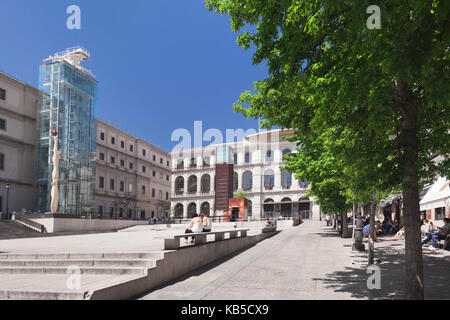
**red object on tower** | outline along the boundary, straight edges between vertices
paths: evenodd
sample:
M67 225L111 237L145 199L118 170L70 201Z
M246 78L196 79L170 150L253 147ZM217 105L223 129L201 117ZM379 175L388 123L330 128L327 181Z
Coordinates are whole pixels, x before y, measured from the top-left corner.
M57 136L58 134L56 130L52 130L51 133L53 136Z

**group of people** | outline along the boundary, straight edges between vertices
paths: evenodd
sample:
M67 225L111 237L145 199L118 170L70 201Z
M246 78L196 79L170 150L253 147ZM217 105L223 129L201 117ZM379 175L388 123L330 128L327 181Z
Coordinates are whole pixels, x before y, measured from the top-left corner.
M421 228L422 240L422 245L425 245L432 241L432 243L429 249L432 250L437 250L438 246L438 242L441 240L445 240L450 228L450 218L444 218L444 226L440 227L435 226L432 221L425 219Z
M192 233L211 232L212 228L212 224L211 220L206 214L202 213L200 215L196 214L194 214L194 215L185 231L186 234ZM196 238L192 237L191 243L193 243L195 239ZM188 242L188 236L184 239Z

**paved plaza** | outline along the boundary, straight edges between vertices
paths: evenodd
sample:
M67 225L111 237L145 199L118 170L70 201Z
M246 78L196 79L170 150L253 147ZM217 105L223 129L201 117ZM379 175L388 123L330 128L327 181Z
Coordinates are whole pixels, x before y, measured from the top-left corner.
M351 239L341 239L331 227L325 227L323 222L315 221L308 221L298 227L286 230L279 234L233 256L201 269L148 294L141 298L145 300L164 299L221 300L225 299L240 300L271 299L278 300L303 299L403 299L404 273L403 261L404 247L403 241L390 241L385 238L380 244L376 244L376 258L381 260L381 290L367 290L367 254L351 252ZM448 271L450 266L450 252L440 250L433 253L424 248L425 268L426 299L450 299Z
M176 300L180 299L199 300L251 300L264 299L281 300L314 299L402 299L404 282L404 241L391 241L389 237L384 237L382 242L376 244L376 259L381 271L381 290L371 290L367 289L367 253L358 253L351 250L352 239L341 239L336 231L319 221L307 221L299 226L286 229L274 236L186 275L144 295L139 299L148 300ZM167 228L164 224L154 226L137 226L121 232L58 237L8 240L0 240L0 253L26 254L31 253L53 254L64 253L99 253L124 254L116 257L121 265L137 266L148 261L137 261L140 257L130 258L134 253L156 253L164 250L164 238L183 232L185 225L178 225ZM450 280L447 276L450 265L450 252L441 250L433 252L424 247L425 299L450 299ZM67 288L67 274L0 274L0 290L17 290L46 291L51 293L57 291L65 293L68 297L79 298L77 294ZM117 282L138 278L139 274L126 274L108 269L111 274L88 274L82 276L82 288L86 290ZM215 231L231 228L224 225L215 227ZM254 234L260 231L259 225L248 233ZM98 268L114 268L108 266Z

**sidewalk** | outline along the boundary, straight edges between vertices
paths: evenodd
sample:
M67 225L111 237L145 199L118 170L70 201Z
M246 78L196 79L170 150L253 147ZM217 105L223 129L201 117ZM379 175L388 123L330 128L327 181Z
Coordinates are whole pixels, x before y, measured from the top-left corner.
M351 239L341 239L331 227L326 227L324 222L308 221L299 226L285 231L233 256L201 269L148 294L140 299L147 300L161 299L224 300L252 300L263 299L284 300L317 299L403 299L404 275L403 258L404 246L401 241L384 241L376 246L376 259L381 259L381 290L368 290L367 285L367 254L351 252ZM441 250L430 254L424 248L426 299L450 299L450 278L447 273L450 268L450 254Z

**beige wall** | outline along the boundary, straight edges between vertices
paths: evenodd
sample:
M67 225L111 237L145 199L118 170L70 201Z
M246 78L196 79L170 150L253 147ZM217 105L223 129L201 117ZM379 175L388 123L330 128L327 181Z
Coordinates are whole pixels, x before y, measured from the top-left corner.
M141 212L145 210L145 219L151 218L153 211L154 217L164 217L166 212L170 215L170 198L166 200L166 194L170 197L171 158L169 154L159 149L147 142L126 133L119 129L99 120L97 131L97 154L96 177L96 212L102 205L104 214L109 215L110 209L114 208L115 216L119 215L120 201L128 201L128 210L133 209L134 218L141 218ZM99 187L100 177L104 177L104 188ZM124 190L120 191L120 182L124 182ZM111 190L111 180L114 180L114 190ZM104 160L101 160L100 154L104 154ZM111 157L115 158L113 164ZM101 139L103 132L104 140ZM114 137L114 144L111 142Z
M0 197L2 197L2 205L0 211L6 212L6 182L11 184L9 195L9 208L10 212L25 209L32 209L34 204L35 156L36 132L37 103L39 94L38 90L5 74L0 73L0 88L6 90L6 101L0 99L0 119L6 120L6 130L0 130L0 153L4 155L4 169L0 171Z

